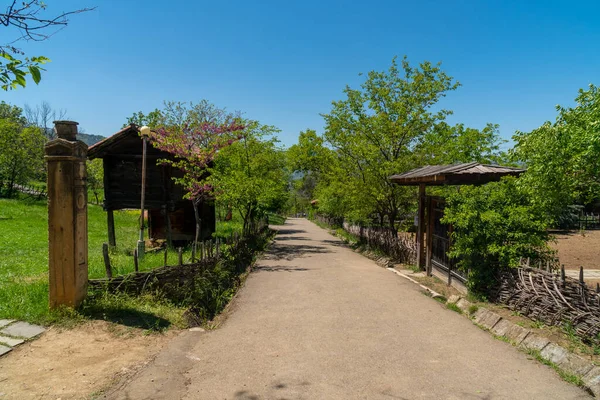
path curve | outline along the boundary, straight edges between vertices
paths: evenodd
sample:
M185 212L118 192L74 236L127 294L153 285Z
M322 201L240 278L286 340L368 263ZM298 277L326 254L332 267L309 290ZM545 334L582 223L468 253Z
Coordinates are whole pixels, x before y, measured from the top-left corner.
M234 399L243 400L276 399L589 399L584 391L561 380L554 371L476 327L467 318L448 310L437 302L421 293L418 286L380 267L372 261L343 246L339 240L305 219L288 219L285 225L278 227L279 232L269 250L259 262L235 301L232 313L221 328L205 333L187 332L172 343L154 362L131 381L106 397L122 399Z

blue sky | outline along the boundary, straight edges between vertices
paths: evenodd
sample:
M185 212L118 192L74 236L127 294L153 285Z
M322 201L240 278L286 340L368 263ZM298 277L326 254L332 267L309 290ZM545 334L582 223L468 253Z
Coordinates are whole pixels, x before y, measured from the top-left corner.
M323 121L319 114L330 111L331 101L341 99L345 85L358 86L362 80L357 73L387 69L394 55L407 55L412 63L441 61L446 72L464 85L443 100L442 106L455 111L449 122L480 128L487 122L498 123L503 137L510 138L516 129L528 131L555 117L556 104L571 105L579 89L592 83L600 84L600 25L596 16L600 13L600 1L362 1L220 1L46 0L51 13L95 4L98 10L73 17L70 25L45 42L21 45L31 55L44 55L52 59L38 87L32 83L25 89L0 93L0 99L20 106L47 101L54 107L67 109L68 115L89 133L107 136L117 131L134 111L148 111L161 106L163 100L197 101L204 98L231 111L241 110L249 117L280 127L282 144L292 145L300 131L309 128L322 132ZM8 30L2 30L2 42L8 35Z

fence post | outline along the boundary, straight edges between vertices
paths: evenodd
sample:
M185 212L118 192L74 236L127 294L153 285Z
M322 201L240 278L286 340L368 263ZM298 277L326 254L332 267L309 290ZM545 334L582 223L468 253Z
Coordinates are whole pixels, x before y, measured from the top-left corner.
M108 279L112 279L112 270L110 262L109 253L109 247L107 243L103 243L103 245L102 249L105 267L106 271L106 275Z
M87 194L86 175L87 144L76 140L78 122L68 121L54 121L57 138L47 143L45 147L45 159L47 163L49 259L49 307L54 308L63 305L76 307L85 299L87 291L88 275Z
M179 266L182 266L183 264L183 251L182 247L180 247L176 250L178 250L178 262Z

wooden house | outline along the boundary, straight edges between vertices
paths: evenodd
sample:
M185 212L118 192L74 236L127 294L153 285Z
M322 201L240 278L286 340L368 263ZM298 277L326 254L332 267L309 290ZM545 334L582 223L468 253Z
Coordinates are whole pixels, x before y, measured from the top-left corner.
M103 162L104 176L104 208L107 213L109 244L113 246L116 244L115 236L113 211L124 209L141 209L143 141L138 127L132 124L89 148L88 153L89 159L101 158ZM170 242L188 242L193 240L195 235L195 222L194 209L191 201L183 198L185 194L184 189L175 183L172 178L182 176L182 172L176 168L158 163L159 159L173 159L172 155L157 149L148 143L146 154L145 208L148 212L148 236L153 239L164 239ZM198 206L202 222L200 239L209 239L216 228L215 208L213 202L207 201Z

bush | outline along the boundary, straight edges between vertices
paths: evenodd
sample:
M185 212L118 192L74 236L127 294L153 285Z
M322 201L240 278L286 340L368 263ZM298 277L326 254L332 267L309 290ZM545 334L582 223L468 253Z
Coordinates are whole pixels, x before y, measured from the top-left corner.
M459 192L452 193L447 200L445 215L441 222L453 225L451 257L457 260L458 267L468 273L468 287L476 295L486 296L494 283L497 269L504 267L518 267L520 257L529 257L534 262L548 259L552 253L547 244L549 237L544 216L531 203L529 196L515 184L516 178L510 177L501 181L480 186L462 186Z

